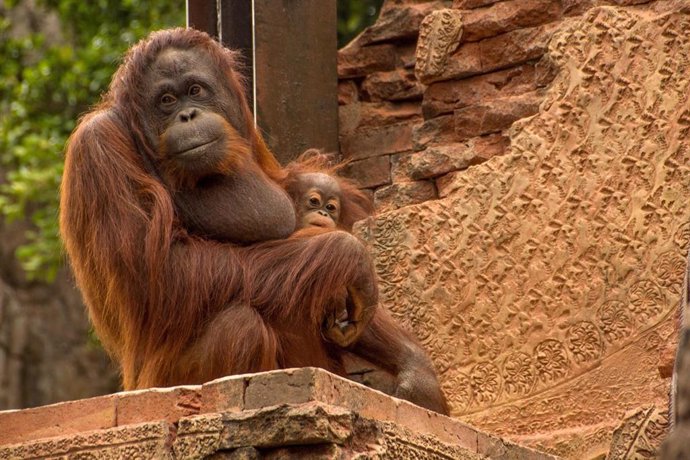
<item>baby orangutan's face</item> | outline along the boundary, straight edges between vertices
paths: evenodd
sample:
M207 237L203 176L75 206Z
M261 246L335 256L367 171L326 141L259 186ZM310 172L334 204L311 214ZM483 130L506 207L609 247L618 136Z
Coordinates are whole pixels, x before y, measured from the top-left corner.
M332 177L323 173L307 173L300 176L299 183L300 198L297 204L298 221L297 224L299 228L315 227L330 228L336 228L339 222L341 210L341 190L337 181Z

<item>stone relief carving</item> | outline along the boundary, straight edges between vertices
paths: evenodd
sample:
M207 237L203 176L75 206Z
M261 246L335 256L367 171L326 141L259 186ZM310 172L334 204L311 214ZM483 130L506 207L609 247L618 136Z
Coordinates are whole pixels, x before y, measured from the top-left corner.
M455 9L441 9L433 12L426 16L422 22L419 33L419 39L416 54L415 74L420 81L425 82L429 79L442 73L445 68L449 55L455 51L462 37L462 15L460 11Z
M448 198L386 213L369 221L361 233L370 244L381 280L381 299L399 320L414 331L433 356L455 415L490 432L507 435L558 454L576 457L595 445L608 445L615 427L627 411L648 404L665 405L667 383L657 375L658 349L672 336L688 246L690 213L686 198L690 192L690 76L690 15L679 13L658 14L615 7L600 7L589 11L584 17L566 20L551 41L548 56L560 70L536 116L515 122L510 132L511 144L507 154L471 168L456 176ZM422 27L418 65L422 68L441 54L428 51L434 18L428 17ZM573 429L572 442L539 444L554 431Z

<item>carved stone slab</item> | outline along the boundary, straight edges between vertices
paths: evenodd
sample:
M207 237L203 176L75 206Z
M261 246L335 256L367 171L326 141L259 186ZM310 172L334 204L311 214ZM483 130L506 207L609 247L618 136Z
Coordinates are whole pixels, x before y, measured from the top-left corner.
M690 15L603 7L590 10L584 17L565 20L550 43L548 57L559 70L537 115L515 123L511 129L508 153L458 173L446 188L452 192L445 199L409 207L373 218L360 230L372 249L381 281L382 301L401 322L412 328L433 356L455 416L486 429L575 459L608 451L613 431L628 411L649 405L666 406L668 387L657 371L659 351L673 333L690 232L690 35Z
M457 47L462 36L462 15L459 10L451 9L441 9L433 12L426 16L422 22L419 33L419 41L417 46L415 71L419 80L425 83L443 71L449 56Z

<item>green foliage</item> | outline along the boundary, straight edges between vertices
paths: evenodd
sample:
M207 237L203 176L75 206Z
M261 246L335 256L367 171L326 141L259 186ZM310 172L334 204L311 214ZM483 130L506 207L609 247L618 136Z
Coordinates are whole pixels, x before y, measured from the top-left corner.
M20 37L14 35L7 15L0 17L0 146L0 168L6 173L0 184L0 213L7 221L28 218L33 225L26 235L26 244L19 247L16 254L30 279L52 280L61 263L61 246L57 229L58 193L63 165L63 154L65 143L79 116L97 101L106 88L123 52L134 43L152 30L184 24L184 2L157 0L140 1L130 0L42 0L37 3L45 12L57 14L61 28L59 37L45 36L41 31ZM338 38L341 47L376 19L383 0L338 0ZM4 9L8 12L21 6L21 0L4 0Z
M20 38L12 36L9 19L0 19L0 106L0 163L7 176L0 188L0 212L8 221L29 217L34 228L26 234L27 243L19 247L16 254L31 279L51 279L60 265L61 252L57 226L58 192L62 170L64 145L79 116L95 103L106 88L122 54L128 47L154 29L184 24L184 2L156 0L142 1L127 0L123 1L101 0L86 2L79 0L46 0L38 4L48 11L57 13L62 28L60 37L46 37L40 31ZM20 2L6 2L5 8L10 9Z
M339 48L346 45L358 34L365 28L375 22L383 2L383 0L339 0L337 3L337 12L338 18L337 22L338 36L338 44Z

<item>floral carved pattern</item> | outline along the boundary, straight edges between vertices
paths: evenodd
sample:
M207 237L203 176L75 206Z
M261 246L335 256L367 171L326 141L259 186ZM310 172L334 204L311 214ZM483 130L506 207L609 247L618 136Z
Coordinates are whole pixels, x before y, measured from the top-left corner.
M651 403L665 405L668 381L659 377L659 348L672 336L690 233L690 162L690 34L690 14L678 12L677 2L665 2L668 12L662 12L661 2L651 1L632 8L612 3L550 24L546 57L537 64L552 66L556 72L535 115L515 121L503 134L510 139L504 154L435 179L442 198L382 214L369 221L370 244L381 280L382 304L418 336L433 357L454 414L489 432L514 435L566 458L584 458L595 450L603 452L624 411ZM462 43L447 63L448 68L472 46L485 53L483 41ZM650 336L659 337L659 345L647 343ZM443 82L450 93L456 80ZM467 146L457 141L458 152Z
M528 394L531 390L534 384L535 378L535 370L531 356L523 352L517 352L510 355L505 361L503 367L504 389L507 394L514 395L521 395Z
M598 311L598 317L600 326L604 334L605 339L610 343L619 342L632 334L634 325L632 318L630 313L623 302L617 301L610 301L603 304Z
M534 352L537 372L539 380L547 382L556 380L566 375L568 371L568 359L562 343L554 339L550 339L544 341L537 346Z
M603 350L603 345L600 333L596 326L592 322L584 321L576 324L570 327L567 333L567 340L568 348L574 358L575 362L580 363L594 360L600 357Z
M499 371L493 364L487 363L480 363L473 368L470 374L470 379L475 401L480 404L494 401L497 397L500 389L501 380Z
M665 300L660 288L653 282L649 280L642 280L634 284L631 289L629 297L630 305L629 307L635 317L644 323L659 314L664 306Z

